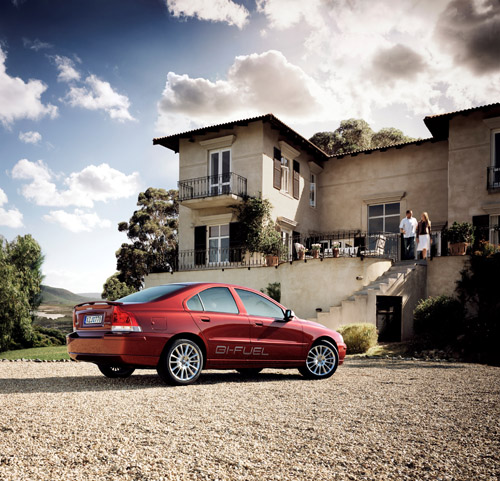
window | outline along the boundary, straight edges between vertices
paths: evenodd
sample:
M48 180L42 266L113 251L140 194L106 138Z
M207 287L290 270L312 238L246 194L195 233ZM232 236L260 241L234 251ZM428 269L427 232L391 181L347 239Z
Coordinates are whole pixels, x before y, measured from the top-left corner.
M170 294L174 294L181 289L185 288L187 285L179 284L169 284L167 285L157 286L148 288L129 295L119 299L117 301L121 302L130 303L136 303L151 302L159 299Z
M316 175L312 173L310 173L310 187L309 198L311 208L316 206Z
M231 150L229 149L210 150L209 157L209 174L210 180L209 184L210 190L210 195L215 196L230 193L230 182L231 178L230 173L231 165Z
M492 244L499 245L500 243L500 231L499 233L500 225L500 215L490 215L489 218L489 242Z
M210 226L208 228L209 263L214 263L229 262L229 246L230 248L229 224Z
M382 232L395 233L399 233L400 215L400 202L396 203L392 203L372 205L368 206L368 231L370 234Z
M249 315L259 316L283 319L284 314L281 308L262 296L252 292L240 289L236 289L236 290L246 310Z
M198 294L191 298L187 301L187 305L188 309L195 311L203 311L203 307L199 297Z
M492 152L492 166L495 167L500 167L500 130L497 130L492 132L492 144L491 148Z
M213 287L198 293L205 311L218 312L231 313L238 314L238 309L233 297L228 288L224 287Z
M290 174L289 172L290 162L287 158L283 157L281 159L281 190L284 192L288 193L289 191L289 178Z

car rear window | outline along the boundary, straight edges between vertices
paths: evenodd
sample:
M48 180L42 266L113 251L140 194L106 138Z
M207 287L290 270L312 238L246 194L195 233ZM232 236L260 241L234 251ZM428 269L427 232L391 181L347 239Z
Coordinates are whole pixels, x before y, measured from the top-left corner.
M224 287L215 287L204 290L199 293L205 311L229 313L238 313L239 311L232 295L228 288Z
M154 301L169 294L173 294L178 291L186 287L185 285L181 284L169 284L167 285L157 286L145 289L129 295L116 300L119 302L132 303L141 303Z

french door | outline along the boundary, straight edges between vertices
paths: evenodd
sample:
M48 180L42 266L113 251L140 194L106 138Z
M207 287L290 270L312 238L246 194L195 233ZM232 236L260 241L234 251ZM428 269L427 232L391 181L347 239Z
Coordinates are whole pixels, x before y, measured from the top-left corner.
M230 149L222 149L218 150L210 151L209 172L209 180L210 196L216 196L231 193L230 184L231 178L230 173L231 153Z

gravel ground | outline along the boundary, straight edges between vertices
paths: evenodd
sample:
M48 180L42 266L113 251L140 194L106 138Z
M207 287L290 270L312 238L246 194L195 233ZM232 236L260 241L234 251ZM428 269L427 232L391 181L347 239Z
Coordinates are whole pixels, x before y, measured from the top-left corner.
M0 362L0 481L73 480L260 480L498 480L500 476L500 368L480 365L438 362L348 359L331 379L323 381L306 381L295 371L268 370L247 380L230 371L212 371L202 374L199 384L183 387L169 387L162 384L154 371L137 371L131 378L114 380L103 377L94 365L83 363Z

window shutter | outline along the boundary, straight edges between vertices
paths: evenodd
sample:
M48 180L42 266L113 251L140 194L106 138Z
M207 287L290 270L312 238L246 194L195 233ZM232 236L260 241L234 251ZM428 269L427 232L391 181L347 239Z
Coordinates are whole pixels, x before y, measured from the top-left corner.
M207 242L206 233L206 226L195 226L194 232L195 258L195 265L204 265L206 262L206 246Z
M274 158L273 179L273 187L279 190L281 189L281 160L275 159Z
M229 234L230 256L230 262L241 262L242 258L242 231L240 222L234 222L229 224Z
M294 160L293 163L293 196L295 199L299 199L300 179L300 166L299 162Z

